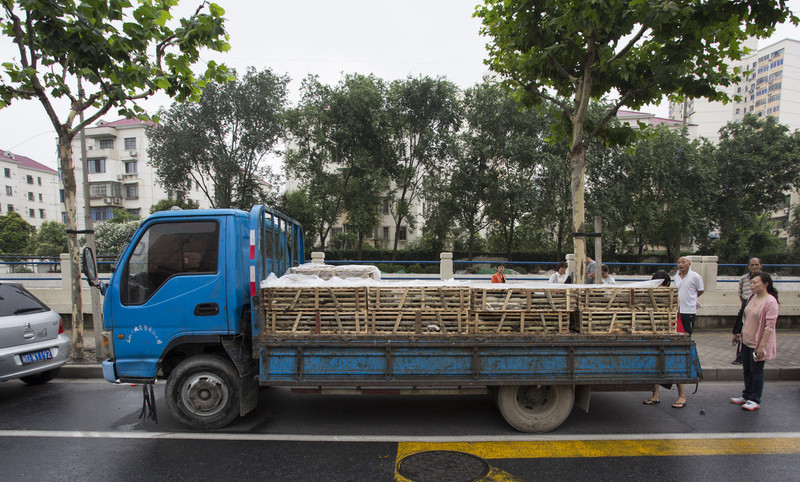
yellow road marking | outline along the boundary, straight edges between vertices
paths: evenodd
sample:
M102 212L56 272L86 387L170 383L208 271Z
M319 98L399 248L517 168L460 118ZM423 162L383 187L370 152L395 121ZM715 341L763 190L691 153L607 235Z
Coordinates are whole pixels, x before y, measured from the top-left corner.
M800 439L794 438L745 438L741 439L667 439L645 440L599 440L577 441L489 442L459 443L398 443L397 462L407 456L416 453L434 450L444 450L468 453L484 459L566 458L667 456L741 455L752 454L800 454Z

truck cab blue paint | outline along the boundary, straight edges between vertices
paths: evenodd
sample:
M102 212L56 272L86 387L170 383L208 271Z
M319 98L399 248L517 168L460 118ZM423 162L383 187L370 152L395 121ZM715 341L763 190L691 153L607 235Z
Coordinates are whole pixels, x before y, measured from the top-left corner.
M286 218L263 206L258 206L249 213L235 209L167 211L154 214L143 222L120 257L116 271L112 274L104 302L104 329L113 332L113 366L103 370L105 379L152 379L156 377L165 348L178 339L212 335L225 336L238 335L248 331L241 325L243 310L251 301L251 263L260 263L262 280L270 271L280 275L292 264L303 262L302 243L298 254L289 255L289 247L298 245L287 239ZM251 260L251 230L254 226L261 231L254 238L271 240L269 254L262 251ZM299 224L288 233L302 236Z

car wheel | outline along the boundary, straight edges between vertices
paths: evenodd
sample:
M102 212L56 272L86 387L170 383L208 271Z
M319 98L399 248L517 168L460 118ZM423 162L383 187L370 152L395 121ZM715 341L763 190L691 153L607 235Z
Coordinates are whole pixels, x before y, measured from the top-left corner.
M221 428L232 422L240 413L239 375L231 363L220 357L209 355L202 355L189 358L180 363L169 375L166 385L166 401L171 414L180 422L194 429L204 430Z
M60 367L53 369L32 375L19 378L20 380L27 384L32 385L40 385L48 382L56 377L60 370Z

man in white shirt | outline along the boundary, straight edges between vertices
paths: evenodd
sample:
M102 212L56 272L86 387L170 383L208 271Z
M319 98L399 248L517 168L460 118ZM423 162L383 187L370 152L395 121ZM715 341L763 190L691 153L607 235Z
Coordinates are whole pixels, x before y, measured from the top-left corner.
M687 257L682 257L677 261L678 271L674 279L675 285L678 289L679 304L679 313L684 330L687 334L692 335L697 310L698 298L704 293L704 287L702 277L697 273L691 270L691 262Z
M685 257L680 257L677 263L678 271L674 278L675 285L678 289L679 307L679 317L685 333L691 335L693 331L697 311L698 299L704 292L704 286L702 278L699 274L691 270L691 261ZM678 384L678 397L672 408L682 408L686 407L685 388L683 384Z
M679 305L679 317L685 333L692 335L697 309L697 299L704 293L704 287L702 277L697 273L690 269L691 261L685 257L680 257L677 263L678 270L674 278L675 285L678 289ZM678 392L678 397L672 407L678 409L686 407L685 387L684 384L677 384ZM653 405L659 403L659 386L655 385L652 397L644 401L644 405Z

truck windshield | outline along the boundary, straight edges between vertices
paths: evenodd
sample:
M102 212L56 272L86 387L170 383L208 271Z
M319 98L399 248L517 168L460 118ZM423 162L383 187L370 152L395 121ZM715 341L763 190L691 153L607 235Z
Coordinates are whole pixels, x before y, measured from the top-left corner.
M184 221L152 224L138 240L123 270L121 288L121 302L126 305L144 304L169 278L180 275L207 274L216 273L218 268L219 224L215 221Z

